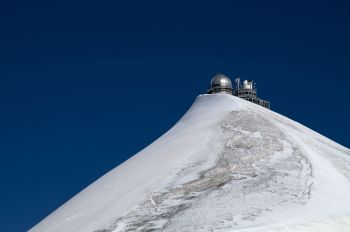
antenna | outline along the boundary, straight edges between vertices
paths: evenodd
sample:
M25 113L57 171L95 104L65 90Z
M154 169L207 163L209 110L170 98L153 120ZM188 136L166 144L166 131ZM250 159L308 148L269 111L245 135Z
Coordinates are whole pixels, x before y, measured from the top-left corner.
M254 88L257 94L257 85L255 81L254 86Z
M240 89L240 77L237 77L235 80L236 84L236 88L237 90Z

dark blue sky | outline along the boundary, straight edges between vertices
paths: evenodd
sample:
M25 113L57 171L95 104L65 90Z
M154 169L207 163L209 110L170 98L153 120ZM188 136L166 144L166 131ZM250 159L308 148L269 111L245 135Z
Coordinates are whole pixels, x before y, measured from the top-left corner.
M1 231L26 231L93 181L143 148L168 130L184 113L198 94L205 92L213 73L221 72L233 78L239 75L243 78L254 79L258 84L260 96L271 101L273 109L309 127L346 146L350 146L349 134L350 40L350 5L345 1L255 1L171 1L20 1L1 2L0 23L1 27L0 48L0 172L1 180L0 203Z

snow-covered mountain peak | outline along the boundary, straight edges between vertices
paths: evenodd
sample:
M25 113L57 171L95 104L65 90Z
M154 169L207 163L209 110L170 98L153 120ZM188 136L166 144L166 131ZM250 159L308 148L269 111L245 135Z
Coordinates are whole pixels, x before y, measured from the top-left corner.
M99 179L54 212L31 230L32 232L41 231L49 232L58 231L72 232L83 231L106 232L129 231L287 231L350 231L350 150L291 120L274 112L236 97L225 94L200 95L188 111L174 127L149 146Z

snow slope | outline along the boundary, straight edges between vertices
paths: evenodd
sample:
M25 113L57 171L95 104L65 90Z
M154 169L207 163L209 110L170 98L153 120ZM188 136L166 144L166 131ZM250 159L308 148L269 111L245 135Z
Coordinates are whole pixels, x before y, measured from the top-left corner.
M224 232L319 231L350 231L350 150L285 117L259 106L230 95L216 94L199 96L183 118L170 130L149 146L93 183L30 230L32 232L70 232L165 231L220 231Z

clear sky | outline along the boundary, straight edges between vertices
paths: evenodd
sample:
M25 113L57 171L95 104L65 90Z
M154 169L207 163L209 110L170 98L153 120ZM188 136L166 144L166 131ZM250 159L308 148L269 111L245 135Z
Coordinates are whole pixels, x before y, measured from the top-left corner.
M299 122L350 148L349 132L350 42L350 6L348 1L179 1L14 1L1 2L0 13L0 157L0 172L1 180L0 203L1 232L26 231L89 184L149 144L169 129L187 110L197 95L205 92L213 75L220 71L232 78L239 76L257 81L260 96L271 101L272 109Z

